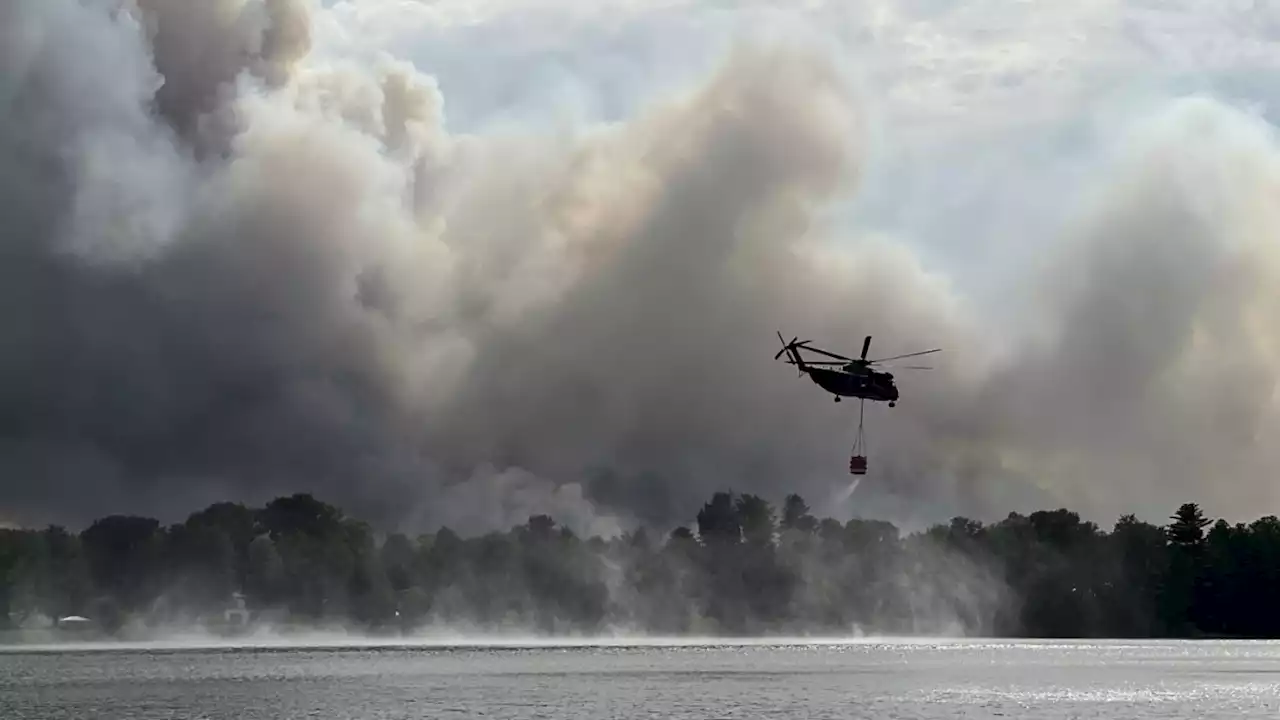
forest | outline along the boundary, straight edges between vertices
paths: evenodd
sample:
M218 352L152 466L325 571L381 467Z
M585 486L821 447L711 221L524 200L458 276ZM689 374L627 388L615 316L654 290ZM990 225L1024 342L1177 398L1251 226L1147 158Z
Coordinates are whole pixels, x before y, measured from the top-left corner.
M1280 637L1280 522L1272 515L1244 525L1211 520L1193 503L1184 504L1161 526L1124 515L1107 531L1065 509L1016 514L989 524L961 517L910 535L885 521L817 519L799 495L788 495L778 508L757 495L717 492L697 511L696 521L667 533L641 529L613 538L582 538L543 514L505 532L465 538L447 527L416 537L382 532L307 493L278 498L257 509L234 503L214 504L169 527L152 518L118 515L101 518L77 534L60 527L0 531L0 619L6 635L72 616L82 617L106 636L141 627L221 627L233 597L242 597L252 624L269 622L282 627L342 627L370 633L410 633L441 628L565 635L623 634L729 636L892 634L1045 637Z

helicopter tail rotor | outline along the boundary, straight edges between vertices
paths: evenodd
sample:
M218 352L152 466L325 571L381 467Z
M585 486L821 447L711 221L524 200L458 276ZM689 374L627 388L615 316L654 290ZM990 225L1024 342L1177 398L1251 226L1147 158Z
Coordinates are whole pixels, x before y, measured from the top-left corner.
M796 346L796 341L798 340L798 336L794 337L790 343L787 343L779 331L776 331L782 347L775 355L774 358L775 360L779 358L786 352L790 357L790 350Z
M779 330L777 333L779 339L782 344L782 348L773 356L775 360L781 357L784 353L788 355L787 363L797 365L797 377L802 377L804 372L803 367L803 362L795 348L802 346L805 343L797 343L798 336L793 337L791 342L786 342Z

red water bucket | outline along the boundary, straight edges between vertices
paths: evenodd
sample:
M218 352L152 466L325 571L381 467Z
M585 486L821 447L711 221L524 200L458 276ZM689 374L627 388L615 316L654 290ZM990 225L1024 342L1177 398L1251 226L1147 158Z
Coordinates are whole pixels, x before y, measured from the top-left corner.
M865 456L856 455L851 457L849 467L851 475L865 475L867 471L867 460Z

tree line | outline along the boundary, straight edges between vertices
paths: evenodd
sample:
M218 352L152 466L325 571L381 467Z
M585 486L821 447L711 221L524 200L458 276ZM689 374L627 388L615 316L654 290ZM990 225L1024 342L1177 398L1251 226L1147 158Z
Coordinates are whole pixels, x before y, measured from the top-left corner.
M78 534L59 528L0 531L0 626L27 627L32 618L87 617L109 634L126 627L183 624L219 617L234 593L242 593L252 614L301 625L336 623L373 632L409 632L427 627L585 634L621 632L669 635L810 635L967 633L987 636L1096 637L1280 636L1280 521L1270 515L1246 525L1210 521L1196 504L1182 504L1163 526L1125 515L1108 532L1065 509L1016 514L989 525L964 517L908 535L886 521L817 519L799 495L788 495L779 509L758 495L718 492L702 505L694 522L665 534L642 528L619 536L582 538L544 514L506 531L465 538L446 527L420 536L375 533L369 525L305 493L276 499L257 509L234 503L216 503L169 527L152 518L120 515L101 518Z

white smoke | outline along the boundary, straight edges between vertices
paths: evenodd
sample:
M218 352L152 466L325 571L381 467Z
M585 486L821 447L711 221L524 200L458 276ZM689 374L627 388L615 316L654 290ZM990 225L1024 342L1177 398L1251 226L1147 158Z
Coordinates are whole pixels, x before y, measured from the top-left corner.
M1270 126L1218 98L1112 103L1074 162L1000 170L1014 147L1034 147L1072 100L1102 103L1085 82L1107 63L1137 65L1113 34L1095 42L1064 34L1035 55L1020 32L1056 37L1020 10L982 53L961 9L946 4L797 9L783 25L816 36L830 22L837 39L823 49L783 40L739 43L701 84L668 93L617 122L451 129L449 91L428 69L372 49L403 44L404 33L465 38L477 28L540 16L538 39L551 42L559 16L589 25L616 16L657 28L681 11L722 40L736 34L697 3L573 12L550 6L512 10L504 4L309 3L298 0L17 1L0 9L0 57L10 71L0 92L0 219L4 222L0 365L4 516L75 521L112 511L181 514L206 501L310 491L376 521L491 529L546 511L582 532L611 532L635 519L686 523L715 488L833 498L843 489L853 416L772 358L778 329L848 352L870 333L878 356L942 345L933 373L900 372L901 406L871 409L868 432L872 471L853 496L859 512L905 523L1063 504L1105 517L1131 511L1158 518L1188 499L1219 515L1252 516L1278 501L1265 439L1275 423L1277 255L1272 197L1279 157ZM981 200L982 177L1027 180L1006 204ZM1081 28L1109 16L1100 3L1061 12ZM973 239L989 229L1005 239L1033 229L1043 234L1025 247ZM863 55L835 54L845 27L860 27ZM782 11L743 6L741 26ZM947 255L975 257L949 273L936 267ZM977 171L965 146L995 152ZM951 184L911 196L923 176ZM966 95L965 68L988 83ZM951 39L922 50L928 27ZM1088 41L1109 52L1076 51Z

